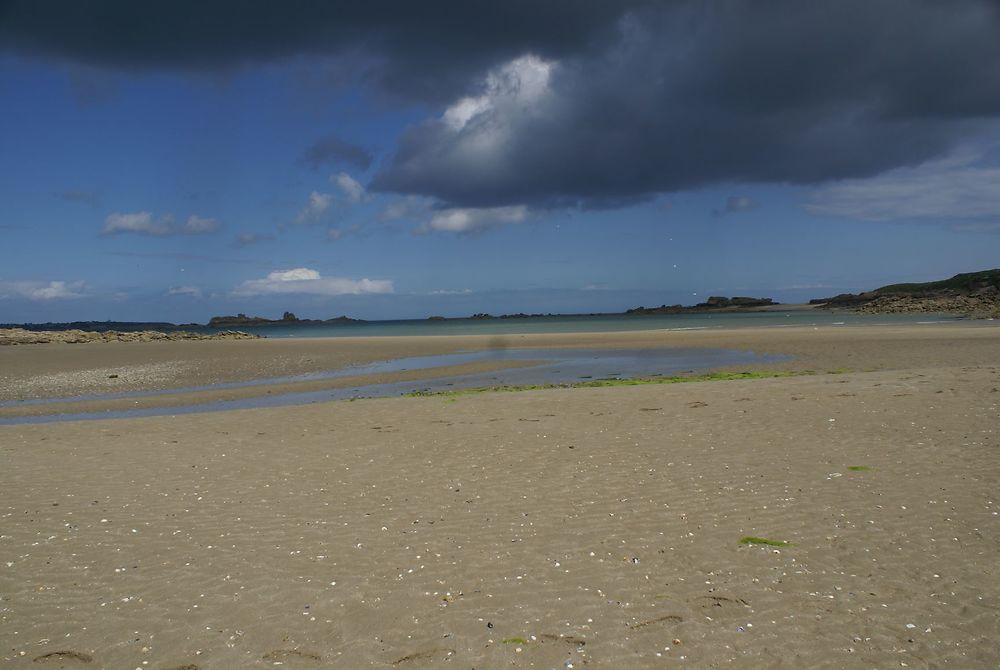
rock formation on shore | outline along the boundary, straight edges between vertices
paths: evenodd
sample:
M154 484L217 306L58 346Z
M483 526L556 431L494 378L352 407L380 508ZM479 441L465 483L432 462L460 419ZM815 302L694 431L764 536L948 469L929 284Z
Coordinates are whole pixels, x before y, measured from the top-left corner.
M66 344L100 342L138 342L161 341L212 340L231 340L258 339L259 336L239 331L227 331L211 334L204 334L185 331L164 332L147 330L143 331L94 331L74 330L36 331L19 328L0 329L0 345L60 343Z
M828 298L811 300L810 304L817 305L821 308L844 308L863 313L930 313L939 312L958 313L976 317L1000 317L1000 269L958 274L949 279L933 282L889 285L870 291L857 294L842 294Z

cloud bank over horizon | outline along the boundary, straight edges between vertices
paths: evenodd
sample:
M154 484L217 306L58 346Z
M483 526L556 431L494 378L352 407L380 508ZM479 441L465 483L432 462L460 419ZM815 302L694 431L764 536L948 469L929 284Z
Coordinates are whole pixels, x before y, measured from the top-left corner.
M58 281L18 280L7 281L0 279L0 300L22 299L32 301L46 301L72 299L77 299L87 297L87 290L86 283L82 281Z
M126 233L154 236L191 235L201 235L215 232L221 229L221 224L215 219L192 215L182 222L178 222L170 213L155 218L151 212L144 211L133 213L114 213L106 217L104 225L101 231L102 235L112 235Z
M322 277L318 271L306 267L270 272L265 278L244 281L233 293L238 296L255 296L279 294L296 294L330 296L373 294L385 294L394 292L393 283L389 280L373 280L366 278L356 280L336 277Z

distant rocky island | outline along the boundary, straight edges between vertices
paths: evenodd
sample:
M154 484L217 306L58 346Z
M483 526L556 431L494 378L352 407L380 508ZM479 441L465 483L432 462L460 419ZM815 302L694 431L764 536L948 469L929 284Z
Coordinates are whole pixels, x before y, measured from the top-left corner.
M254 326L285 325L330 325L352 323L360 323L364 321L345 316L341 316L325 320L305 319L298 319L294 313L285 311L281 319L269 319L257 316L248 316L242 313L232 316L216 316L211 318L207 325L213 328L224 328Z
M676 314L729 311L741 311L746 310L751 311L755 308L773 307L779 304L768 298L738 297L711 296L704 302L689 306L678 304L647 308L643 306L627 310L625 315L653 315Z
M0 329L20 329L35 332L80 331L101 333L106 332L137 332L148 331L171 332L204 327L197 323L179 324L164 322L134 322L112 321L75 321L73 322L58 322L11 324L0 324Z
M497 315L486 313L476 313L467 318L473 320L508 319L516 319L546 317L558 317L635 316L711 312L734 311L760 309L781 305L770 298L730 297L713 296L708 298L705 302L687 306L679 304L673 305L662 305L658 307L649 307L641 306L621 312L599 312L568 314L554 313L517 313ZM449 320L442 317L437 316L428 318L432 320Z
M577 314L536 313L529 314L525 313L517 313L494 315L487 313L476 313L467 318L473 320L508 319L517 319L547 317L560 317L571 316L575 317L584 316L601 316L606 315L599 313ZM436 320L442 320L439 316Z
M841 294L827 298L814 299L809 302L820 308L833 309L840 308L865 313L931 313L936 312L959 313L974 317L1000 318L1000 268L976 272L957 274L949 279L922 283L893 284L858 294Z

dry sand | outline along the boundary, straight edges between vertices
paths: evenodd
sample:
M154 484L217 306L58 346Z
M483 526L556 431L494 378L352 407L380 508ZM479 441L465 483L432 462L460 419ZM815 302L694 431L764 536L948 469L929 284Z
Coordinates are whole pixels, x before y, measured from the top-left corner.
M172 417L0 427L0 665L5 668L404 668L915 667L996 668L1000 662L1000 461L1000 328L963 326L531 336L516 345L723 346L797 355L788 368L852 372L761 380L374 400ZM343 363L499 344L470 337L380 341L228 342L18 347L0 357L7 399L33 375L66 375L44 395L79 393L92 371L161 364L167 372L134 387L169 388L204 382L296 373ZM789 541L789 547L742 546L745 535Z

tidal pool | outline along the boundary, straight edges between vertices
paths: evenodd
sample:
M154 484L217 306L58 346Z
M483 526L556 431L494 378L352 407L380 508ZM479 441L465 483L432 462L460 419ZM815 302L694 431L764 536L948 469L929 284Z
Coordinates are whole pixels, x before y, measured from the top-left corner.
M335 400L397 396L415 392L429 392L501 386L572 383L586 380L646 378L703 372L716 368L752 364L764 364L788 360L787 356L759 355L749 351L708 348L633 348L629 349L593 348L513 348L397 359L296 376L151 391L1 402L0 407L55 404L89 400L123 399L212 390L250 387L427 369L473 363L499 361L510 362L525 361L525 366L478 373L437 377L415 381L363 384L342 388L317 391L270 394L224 401L165 407L147 407L124 410L2 418L0 425L169 415L307 404Z

